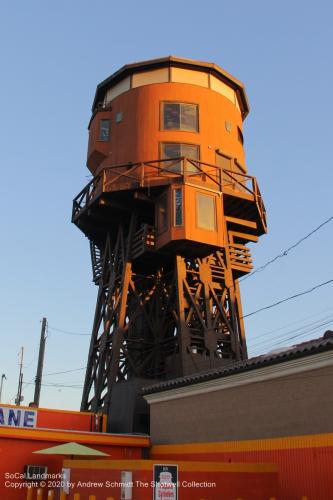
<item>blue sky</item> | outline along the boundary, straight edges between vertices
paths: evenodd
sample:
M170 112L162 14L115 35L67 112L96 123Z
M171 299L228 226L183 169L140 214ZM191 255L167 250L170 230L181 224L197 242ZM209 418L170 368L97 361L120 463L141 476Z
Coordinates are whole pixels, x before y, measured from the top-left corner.
M69 335L56 330L90 334L97 290L92 283L88 241L70 222L72 199L88 181L86 168L87 126L96 85L124 64L170 54L217 63L245 83L251 107L244 129L248 170L258 178L268 211L269 231L253 249L255 264L259 267L332 215L332 100L330 94L332 78L332 3L328 1L232 2L205 0L154 2L145 0L121 2L76 0L55 2L32 0L28 2L3 2L0 10L1 99L1 248L0 330L1 334L0 372L7 374L2 402L14 401L18 379L18 351L25 346L24 396L26 404L32 399L41 321L46 315L50 326L47 339L44 374L79 369L75 372L44 376L44 383L54 384L41 390L41 405L77 409L79 405L90 335ZM332 278L332 221L288 255L242 283L244 314ZM293 342L290 337L309 330L300 340L319 336L333 325L332 285L327 285L308 295L248 318L246 328L250 354L257 354ZM314 329L326 321L326 326Z

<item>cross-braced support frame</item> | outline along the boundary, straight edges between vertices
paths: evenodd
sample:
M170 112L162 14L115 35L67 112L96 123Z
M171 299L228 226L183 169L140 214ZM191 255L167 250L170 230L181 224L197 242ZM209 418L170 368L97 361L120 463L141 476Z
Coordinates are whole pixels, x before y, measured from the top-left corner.
M135 378L156 381L180 376L223 365L235 360L245 359L247 355L238 284L233 277L227 248L221 249L205 257L189 258L178 255L164 265L158 265L154 272L139 272L132 260L132 245L136 227L136 218L133 214L129 227L120 225L115 239L108 234L99 251L100 261L96 264L99 269L99 287L81 408L85 410L109 412L114 384Z

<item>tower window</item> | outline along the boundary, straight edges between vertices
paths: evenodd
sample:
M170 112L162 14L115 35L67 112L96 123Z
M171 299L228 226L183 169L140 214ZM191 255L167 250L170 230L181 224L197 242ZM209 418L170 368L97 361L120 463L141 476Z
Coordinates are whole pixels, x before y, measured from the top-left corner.
M116 122L117 124L122 122L123 120L123 112L117 112L116 115Z
M178 130L194 132L198 132L199 128L198 113L198 105L194 104L179 103L163 102L162 105L163 113L163 117L162 128L165 130Z
M108 141L110 137L110 120L108 119L104 119L100 120L99 139L101 141Z
M182 226L183 224L183 193L181 188L178 188L174 190L174 225L177 226Z
M182 161L171 161L176 158L183 157L195 160L199 160L199 146L197 145L178 143L161 143L161 159L171 159L165 166L169 170L175 172L182 173L183 170L182 165ZM188 172L196 172L197 170L195 166L190 164L186 167Z
M216 153L215 157L215 161L216 165L222 169L222 178L224 185L227 185L232 183L232 177L230 176L231 170L232 172L233 159L229 156L222 153L221 150L217 150Z
M223 169L230 170L232 169L232 157L222 153L221 150L217 150L215 156L215 162L217 166Z
M232 130L232 123L229 121L225 121L225 127L226 131L230 133Z
M213 196L207 195L201 193L197 193L196 199L197 211L197 224L198 228L203 229L215 231L216 227L215 204L215 199Z
M243 145L244 144L244 140L242 132L240 128L238 126L237 128L238 138L239 142Z

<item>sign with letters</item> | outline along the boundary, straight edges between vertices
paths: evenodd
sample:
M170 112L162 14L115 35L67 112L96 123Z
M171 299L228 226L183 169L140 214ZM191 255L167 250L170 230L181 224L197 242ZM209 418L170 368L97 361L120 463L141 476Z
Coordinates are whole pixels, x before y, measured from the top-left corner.
M31 409L15 408L1 407L0 405L0 426L5 426L25 428L36 428L37 424L37 411Z
M178 465L169 465L155 464L154 467L154 500L178 500Z

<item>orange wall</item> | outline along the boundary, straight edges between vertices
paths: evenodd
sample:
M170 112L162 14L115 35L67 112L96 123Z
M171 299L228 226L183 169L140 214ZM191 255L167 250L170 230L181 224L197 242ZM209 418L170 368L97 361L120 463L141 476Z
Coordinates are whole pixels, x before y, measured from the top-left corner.
M225 97L210 89L188 84L174 83L163 83L161 84L152 84L132 89L119 96L112 101L112 111L98 111L91 121L88 154L88 165L95 174L95 161L89 161L93 152L99 151L106 156L99 168L116 164L154 160L160 158L159 147L159 142L178 142L200 145L200 159L204 162L215 164L215 150L220 149L225 153L237 158L240 163L245 166L245 161L243 147L238 138L237 125L242 131L242 119L241 114L234 104ZM161 130L161 101L169 101L199 104L199 133L194 132L167 130ZM99 121L103 118L111 118L111 135L109 142L102 142L98 140L99 130ZM117 125L115 121L117 112L123 112L123 121ZM224 121L229 121L232 125L232 132L227 132Z
M157 233L157 238L156 249L163 247L167 242L178 240L185 240L204 243L211 246L223 247L227 243L224 224L222 200L221 196L217 193L210 192L198 187L187 186L182 186L175 184L168 191L167 227L165 231L161 233ZM197 193L214 196L215 202L216 226L215 230L207 230L198 228L197 219L197 204L196 199ZM183 223L180 227L175 226L174 215L174 188L179 188L182 187L183 205Z
M88 431L95 430L96 424L94 413L72 411L48 409L46 408L40 408L9 405L1 404L1 407L17 409L20 409L37 411L37 427L39 428L58 429Z
M261 440L226 442L222 443L190 444L157 446L152 448L151 456L157 460L167 461L167 459L213 461L235 463L273 463L277 464L279 475L279 500L301 500L303 496L311 500L328 500L333 498L333 434L322 435L306 436Z
M67 442L77 442L108 454L112 459L142 459L143 450L149 446L149 438L137 436L126 436L96 433L72 431L73 432L30 429L30 430L7 427L0 427L0 449L1 453L0 470L0 500L20 500L26 498L26 488L15 488L13 484L26 486L26 480L19 478L6 477L6 474L24 473L24 465L44 465L48 467L48 473L60 473L64 456L44 455L35 454L32 452Z
M74 493L81 493L81 499L87 499L89 494L95 494L97 500L104 500L107 496L119 500L121 491L120 487L108 486L106 482L121 482L121 470L132 471L133 491L133 500L146 500L153 497L153 489L151 485L153 478L153 465L162 463L169 464L174 463L178 465L178 476L179 486L178 495L181 500L235 500L236 498L244 500L266 500L277 496L277 474L274 466L265 466L254 464L241 465L208 463L204 465L199 462L155 462L151 460L132 462L128 461L118 462L111 462L101 461L97 464L71 461L66 461L65 466L71 468L70 481L76 485L68 497L69 500L74 500ZM77 487L78 481L91 481L100 483L99 487ZM200 483L208 482L216 484L210 486L194 485L193 481Z

